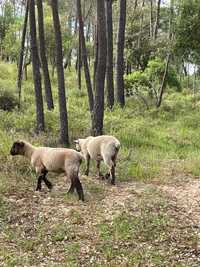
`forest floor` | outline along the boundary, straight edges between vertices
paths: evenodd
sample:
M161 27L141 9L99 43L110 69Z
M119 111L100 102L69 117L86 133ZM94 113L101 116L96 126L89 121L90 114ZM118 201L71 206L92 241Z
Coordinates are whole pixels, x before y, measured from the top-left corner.
M50 174L50 179L54 184L54 189L50 192L44 187L42 192L37 193L27 180L11 179L9 189L3 196L0 211L3 219L0 223L1 228L0 237L0 266L200 266L200 181L189 176L171 177L164 182L156 181L147 183L139 182L117 182L117 186L112 186L106 181L101 181L96 178L83 176L81 180L84 186L86 199L84 203L77 200L77 195L67 196L66 192L67 188L65 176L60 176L53 180Z

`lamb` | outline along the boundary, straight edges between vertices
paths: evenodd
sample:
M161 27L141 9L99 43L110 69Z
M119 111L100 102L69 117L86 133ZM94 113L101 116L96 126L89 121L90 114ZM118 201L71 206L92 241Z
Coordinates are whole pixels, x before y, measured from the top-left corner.
M89 176L89 170L90 158L96 160L97 164L98 176L102 176L100 172L100 162L103 160L106 165L109 169L109 171L106 175L106 178L111 177L111 184L115 185L115 171L117 155L120 148L120 142L115 137L107 135L104 135L95 137L90 136L84 139L78 139L74 141L76 145L76 150L81 152L87 163L87 167L85 173L85 175Z
M81 162L83 157L80 153L72 149L62 148L38 147L36 147L27 142L22 140L17 140L19 141L14 142L11 148L10 152L11 156L20 155L24 156L30 160L31 164L35 169L36 173L38 176L36 191L41 191L42 185L42 180L51 191L52 185L50 181L46 177L47 173L50 172L62 173L65 172L67 176L71 181L71 185L67 193L73 193L75 188L77 192L80 200L84 201L84 195L82 185L79 179L78 175Z

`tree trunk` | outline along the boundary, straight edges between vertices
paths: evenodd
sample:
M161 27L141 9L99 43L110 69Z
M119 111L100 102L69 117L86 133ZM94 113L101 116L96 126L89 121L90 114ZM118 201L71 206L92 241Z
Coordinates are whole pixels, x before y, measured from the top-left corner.
M158 99L156 106L158 108L161 106L163 94L166 87L166 81L168 70L169 62L170 58L170 54L168 54L167 57L165 69L161 85L159 94Z
M140 30L138 36L138 42L137 46L138 50L140 49L141 45L142 30L143 28L144 14L144 10L143 12L144 6L144 0L142 2L141 12L140 21ZM140 55L138 55L139 60L140 62Z
M81 42L82 54L82 58L84 66L85 78L86 82L87 90L88 95L90 112L92 113L93 109L94 102L93 95L91 80L88 63L86 46L84 33L84 29L82 16L81 5L81 1L79 0L77 0L77 12L79 23L79 29Z
M150 35L150 40L153 36L153 0L150 0L150 27L149 25L150 29L149 27Z
M126 0L120 0L120 7L119 24L118 28L117 45L116 65L116 90L117 102L121 105L119 106L124 107L125 103L124 88L124 77L123 79L124 71L124 50L125 34L126 14Z
M157 5L156 19L154 29L154 40L158 39L157 38L158 29L160 20L160 8L161 0L158 0Z
M112 7L112 0L106 0L106 21L107 29L106 27L107 37L107 64L106 71L107 89L107 105L111 110L114 104L114 91L113 72L113 34Z
M138 0L135 0L134 7L134 9L135 11L138 5Z
M78 59L77 57L78 63L78 87L80 91L81 89L81 76L82 60L82 56L81 41L80 26L79 27L79 33L78 48Z
M97 22L95 22L94 29L94 65L93 69L94 67L93 74L93 89L95 93L96 87L96 73L98 61L98 35Z
M44 131L45 127L44 120L43 101L42 94L41 77L39 65L39 60L37 44L36 31L35 10L35 1L33 0L29 0L29 13L30 33L31 53L32 62L32 66L34 83L35 91L36 111L36 121L37 123L36 128L37 132L42 131Z
M106 63L106 51L107 47L106 34L106 26L105 11L104 0L101 1L97 0L97 15L98 43L99 44L98 49L98 60L96 74L95 76L96 80L96 86L95 95L94 108L93 119L92 132L94 136L103 134L103 129L104 107L104 85L105 81Z
M53 18L54 29L56 46L56 66L57 70L58 88L59 103L60 119L60 142L63 144L68 145L69 143L68 130L68 117L66 104L65 85L64 76L63 61L62 44L62 40L58 10L58 0L51 0L51 3Z
M23 72L24 56L25 43L27 27L28 15L29 9L29 5L28 0L27 0L26 4L26 8L24 20L22 35L21 43L21 47L19 56L18 65L18 70L17 87L18 95L19 99L18 108L20 108L21 100L21 85Z
M43 11L43 7L42 0L37 0L38 19L39 40L40 48L40 56L43 73L44 77L45 93L45 94L47 105L48 110L50 110L54 108L53 101L51 86L50 78L49 74L47 58L46 57L46 50L44 32L44 28Z
M174 28L173 30L174 26L173 24L174 12L174 0L170 0L170 10L169 25L169 40L171 40L173 36Z

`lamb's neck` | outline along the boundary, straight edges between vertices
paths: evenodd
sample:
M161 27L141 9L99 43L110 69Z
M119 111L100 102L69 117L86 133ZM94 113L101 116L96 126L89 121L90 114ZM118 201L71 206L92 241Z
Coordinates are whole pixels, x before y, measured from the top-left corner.
M32 155L36 148L32 145L30 143L26 143L26 147L25 151L24 156L30 160L31 160Z

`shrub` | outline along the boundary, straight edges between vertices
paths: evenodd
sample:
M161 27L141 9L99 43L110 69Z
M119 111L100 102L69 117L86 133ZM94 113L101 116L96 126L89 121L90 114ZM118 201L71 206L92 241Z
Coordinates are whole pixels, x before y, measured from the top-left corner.
M164 74L165 68L165 61L163 61L159 58L155 58L157 59L151 60L149 61L148 66L145 71L145 73L151 83L155 82L160 84L162 80ZM181 86L176 73L173 67L169 65L168 69L168 73L166 79L166 83L169 87L173 88L177 91L181 91Z
M128 88L132 88L136 86L145 86L149 87L150 85L149 80L148 82L148 78L144 72L138 71L136 71L132 73L125 76L125 87Z
M152 87L156 88L160 86L163 76L165 69L165 62L160 59L161 58L157 58L149 61L148 66L145 70L144 72L138 71L136 71L128 75L125 75L125 88L127 91L131 89L135 90L140 89L140 91L148 90L151 91ZM168 71L167 79L166 82L169 87L173 88L177 91L181 91L181 86L179 82L175 71L172 66L169 66Z
M0 90L0 109L7 111L11 111L12 110L18 105L18 101L14 94L11 94L13 93L7 90Z

